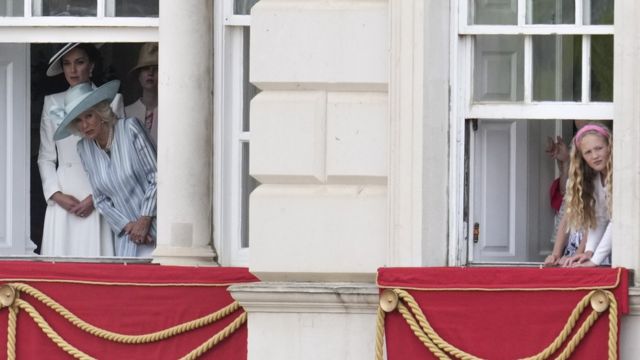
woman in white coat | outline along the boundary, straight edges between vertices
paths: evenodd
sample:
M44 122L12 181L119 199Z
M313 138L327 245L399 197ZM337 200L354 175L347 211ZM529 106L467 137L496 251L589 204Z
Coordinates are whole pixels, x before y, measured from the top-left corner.
M45 96L41 119L40 140L38 163L42 181L44 195L47 202L41 249L41 255L52 256L90 257L97 256L110 256L114 254L113 235L107 223L94 208L90 185L76 150L76 145L80 137L73 136L54 142L53 135L65 116L65 92ZM47 76L53 76L63 73L70 87L86 82L90 82L94 66L99 56L98 50L92 44L68 43L50 59ZM117 114L123 114L122 96L117 95L111 105Z

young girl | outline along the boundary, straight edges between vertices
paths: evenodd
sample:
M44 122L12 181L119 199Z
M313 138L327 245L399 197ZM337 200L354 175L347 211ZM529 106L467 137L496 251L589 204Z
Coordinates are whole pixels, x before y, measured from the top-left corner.
M574 137L573 146L571 150L566 199L567 205L566 215L568 228L572 231L579 231L579 229L588 229L585 253L574 256L570 261L575 266L594 266L610 264L611 246L611 204L612 182L612 136L609 130L600 124L590 123L579 130Z

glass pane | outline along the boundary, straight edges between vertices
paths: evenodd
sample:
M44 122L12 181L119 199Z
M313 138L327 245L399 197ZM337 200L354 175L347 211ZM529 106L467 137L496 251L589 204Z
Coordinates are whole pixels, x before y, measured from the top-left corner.
M533 100L538 101L581 101L581 80L582 36L570 35L549 35L547 36L533 36Z
M244 38L243 43L243 112L242 131L250 131L250 100L261 91L249 81L250 77L249 78L250 40L250 31L249 27L245 27L243 33Z
M613 99L613 35L595 35L591 37L591 82L590 86L591 96L591 101L598 101L611 102Z
M474 68L474 93L473 97L475 101L523 101L524 62L523 58L524 50L524 37L508 35L481 35L475 37Z
M249 175L249 143L242 143L242 192L241 199L242 197L241 212L241 248L249 248L249 195L260 183L254 178Z
M517 0L469 0L473 3L469 7L470 12L469 17L471 24L489 24L494 25L498 24L503 25L513 25L517 24Z
M575 24L575 0L528 0L527 7L528 11L527 18L527 23L532 24Z
M24 16L24 0L0 0L0 17L19 17Z
M159 0L116 0L116 8L115 17L159 17Z
M243 15L249 15L251 8L260 0L234 0L234 14Z
M614 0L583 0L584 14L584 24L599 25L612 25L614 22Z
M42 0L42 11L41 16L96 16L96 8L97 10L96 0ZM35 7L37 1L34 1L34 14L39 13Z

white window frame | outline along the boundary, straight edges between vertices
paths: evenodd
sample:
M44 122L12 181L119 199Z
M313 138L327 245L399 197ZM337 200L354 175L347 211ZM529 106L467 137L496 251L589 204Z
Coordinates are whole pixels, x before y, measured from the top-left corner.
M234 15L234 0L224 0L214 2L214 175L214 244L218 254L220 264L224 266L247 266L249 261L249 248L241 248L242 236L242 145L250 141L250 133L242 130L244 105L243 87L245 74L243 68L245 54L243 48L244 32L250 25L250 15Z
M450 117L451 130L450 135L450 188L455 189L449 199L450 236L449 249L449 265L454 266L466 265L469 260L467 253L469 230L463 219L464 209L465 119L566 119L591 120L613 119L613 102L590 102L590 43L591 35L614 35L614 25L582 25L583 13L582 0L576 0L576 25L526 24L525 12L526 0L517 0L518 12L517 25L468 25L468 6L471 0L458 0L453 2L451 8L452 30L456 32L456 36L451 36L452 62L450 77L452 86L452 103ZM473 35L524 35L524 100L519 102L474 102L472 98L473 76ZM532 101L532 35L552 35L582 35L582 97L580 102L572 102Z
M62 43L67 42L118 43L159 42L159 18L150 18L68 17L31 17L31 0L25 0L25 17L0 17L0 43ZM26 149L30 149L30 132L26 131L26 139L16 139L16 143L25 142ZM28 180L31 175L29 170L30 166L27 161L25 169L10 169L15 172L24 171ZM26 204L25 221L28 225L31 211L30 205ZM42 259L37 255L25 255L26 259L35 258ZM98 260L102 262L110 262L112 258L105 257ZM27 109L31 109L30 100L27 98ZM26 81L31 81L28 74ZM106 4L103 0L99 4Z

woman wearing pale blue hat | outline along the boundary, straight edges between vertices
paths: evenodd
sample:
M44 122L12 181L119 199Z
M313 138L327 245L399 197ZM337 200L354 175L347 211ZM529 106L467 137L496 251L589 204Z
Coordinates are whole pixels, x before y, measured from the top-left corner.
M66 115L54 135L54 139L59 140L77 133L82 138L77 145L78 153L88 175L96 208L104 215L116 235L115 246L115 255L123 257L150 257L155 244L156 234L156 151L148 133L136 118L118 119L109 104L117 94L120 82L115 80L94 89L87 83L80 84L69 89L65 97L65 109Z
M64 107L65 92L45 96L40 128L40 144L38 162L45 198L47 202L41 249L41 254L51 256L76 256L85 257L113 255L113 235L107 223L94 208L90 185L76 150L76 145L80 137L72 136L55 142L53 135L65 116ZM91 82L91 77L99 57L99 52L93 44L71 43L65 45L50 59L46 75L55 76L63 73L66 80L71 87L83 83L95 87ZM116 95L111 105L117 113L123 114L122 95Z

